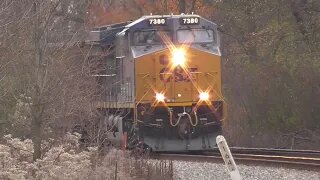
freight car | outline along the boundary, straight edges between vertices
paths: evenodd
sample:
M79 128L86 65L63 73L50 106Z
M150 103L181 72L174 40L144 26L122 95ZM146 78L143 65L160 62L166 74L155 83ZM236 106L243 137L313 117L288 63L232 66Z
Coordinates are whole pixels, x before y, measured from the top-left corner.
M182 15L156 15L144 16L134 21L109 25L93 29L89 34L89 38L84 45L90 49L90 59L98 60L103 67L93 75L97 77L103 95L97 103L97 107L104 116L104 122L109 133L109 138L115 143L129 149L142 145L153 151L197 151L208 150L216 145L215 139L221 132L221 124L224 117L225 106L221 91L221 64L218 33L216 24L200 16L192 14Z

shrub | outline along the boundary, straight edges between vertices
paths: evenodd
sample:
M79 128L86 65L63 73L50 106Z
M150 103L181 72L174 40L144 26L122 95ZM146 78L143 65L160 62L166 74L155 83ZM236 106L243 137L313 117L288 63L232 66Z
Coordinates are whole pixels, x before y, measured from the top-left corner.
M43 149L47 149L42 158L34 162L32 161L33 149L32 141L28 139L24 140L14 138L10 135L6 135L4 138L6 143L0 144L0 179L78 179L152 179L172 179L172 162L159 161L155 161L144 158L135 158L131 157L129 152L113 149L109 150L103 157L96 147L89 147L86 151L80 150L78 142L79 134L72 134L68 133L65 137L59 140L54 143L44 142Z

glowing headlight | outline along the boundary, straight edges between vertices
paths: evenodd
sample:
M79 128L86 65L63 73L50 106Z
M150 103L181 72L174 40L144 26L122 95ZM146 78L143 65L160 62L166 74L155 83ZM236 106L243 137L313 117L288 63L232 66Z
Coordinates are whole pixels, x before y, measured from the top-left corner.
M164 102L165 97L164 94L160 93L156 93L156 100L160 102Z
M186 60L185 57L185 51L182 49L175 49L173 53L173 62L174 66L183 65L184 65Z
M205 101L209 100L209 94L206 92L201 92L199 96L199 97L201 101Z

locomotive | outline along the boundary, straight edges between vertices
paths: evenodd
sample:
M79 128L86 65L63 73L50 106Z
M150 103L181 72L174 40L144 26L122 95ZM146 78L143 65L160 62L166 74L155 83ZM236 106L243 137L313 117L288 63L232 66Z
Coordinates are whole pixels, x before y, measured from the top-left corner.
M225 105L221 90L221 64L218 33L216 24L198 15L192 14L183 14L179 15L154 15L144 16L134 21L126 22L95 28L91 31L85 44L90 50L89 58L97 60L104 68L92 75L96 76L102 95L96 105L104 117L103 121L107 130L109 138L112 142L127 149L131 149L142 146L156 152L169 151L177 151L181 152L190 151L206 151L216 146L215 139L221 132L222 122L225 116Z

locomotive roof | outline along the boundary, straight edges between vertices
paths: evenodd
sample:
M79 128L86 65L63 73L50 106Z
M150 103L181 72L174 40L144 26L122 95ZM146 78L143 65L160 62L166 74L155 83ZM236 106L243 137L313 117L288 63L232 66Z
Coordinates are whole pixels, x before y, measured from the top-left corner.
M162 18L173 19L177 19L185 17L197 17L201 19L201 21L215 25L217 25L211 21L208 20L198 15L194 14L181 14L179 15L149 15L143 16L140 18L132 22L125 26L125 29L124 27L123 32L129 30L140 23L146 20L153 18Z
M108 44L113 42L114 41L117 34L122 32L123 33L141 22L148 19L153 18L161 18L176 19L184 17L198 17L202 19L202 21L204 21L209 22L214 24L214 23L198 15L194 14L182 14L180 15L151 15L143 16L140 18L134 21L123 22L94 28L91 32L90 30L89 42L95 42L106 43Z
M131 29L135 29L136 26L139 26L140 23L151 18L161 18L174 19L178 19L184 17L198 17L200 18L202 22L213 24L215 25L216 24L198 15L194 14L182 14L180 15L149 15L143 16L140 18L134 21L123 22L99 27L93 29L89 34L89 39L86 41L91 44L94 43L108 45L112 45L115 41L117 34L125 33L127 31ZM144 27L143 24L142 27Z
M143 16L140 18L132 22L125 27L128 28L129 28L145 20L152 18L165 18L176 19L184 17L198 17L205 21L213 23L213 22L210 21L198 15L194 14L182 14L178 15L149 15Z

